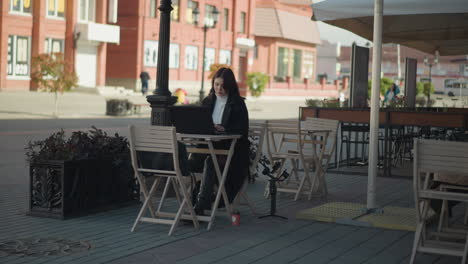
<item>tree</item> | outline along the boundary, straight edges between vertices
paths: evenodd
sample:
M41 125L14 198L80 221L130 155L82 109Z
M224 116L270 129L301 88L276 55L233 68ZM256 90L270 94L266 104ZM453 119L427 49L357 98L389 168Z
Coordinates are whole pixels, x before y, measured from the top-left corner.
M247 84L249 88L250 94L254 97L258 97L263 93L266 86L269 80L269 76L267 74L260 72L249 72L251 73L247 73Z
M232 67L226 64L217 64L215 63L210 65L210 73L208 77L208 79L212 79L216 73L220 68L228 68L232 70Z
M382 79L381 77L380 88L380 95L385 95L386 92L392 85L394 83L392 79L384 77ZM372 81L370 80L368 80L368 98L372 98L371 97Z
M429 107L431 106L430 101L431 103L430 96L430 95L434 93L435 89L433 84L429 82L425 83L424 82L423 90L423 94L427 96L427 107Z
M54 53L50 54L40 54L32 58L31 80L38 85L39 89L49 92L54 92L55 96L55 109L54 116L58 117L58 92L63 93L64 91L68 91L77 86L78 78L73 69L73 65L72 65L64 59L63 53Z

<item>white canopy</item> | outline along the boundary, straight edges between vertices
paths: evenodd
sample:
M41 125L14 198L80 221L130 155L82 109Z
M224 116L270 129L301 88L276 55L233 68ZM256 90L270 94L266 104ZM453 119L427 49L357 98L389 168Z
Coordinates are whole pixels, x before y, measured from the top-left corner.
M391 42L400 44L433 54L438 51L440 55L457 55L468 54L468 0L384 0L383 7L383 18L382 39L383 43ZM374 0L327 0L312 5L313 11L313 19L349 30L367 39L373 39Z
M346 29L363 37L374 41L372 64L372 90L370 119L368 176L367 209L372 211L377 208L375 195L376 191L377 158L378 154L377 147L378 141L379 107L379 99L382 43L389 42L397 43L429 53L434 53L438 51L440 55L455 55L468 54L468 0L327 0L312 5L315 20L320 21Z

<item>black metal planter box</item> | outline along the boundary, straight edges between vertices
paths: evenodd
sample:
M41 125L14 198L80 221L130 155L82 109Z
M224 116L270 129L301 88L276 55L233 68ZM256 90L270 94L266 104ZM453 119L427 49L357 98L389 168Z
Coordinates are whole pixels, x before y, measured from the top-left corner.
M30 164L30 184L29 215L64 219L84 215L114 208L133 202L137 202L139 198L139 188L133 176L133 171L130 164L116 165L107 160L81 160L77 161L54 161L34 162Z

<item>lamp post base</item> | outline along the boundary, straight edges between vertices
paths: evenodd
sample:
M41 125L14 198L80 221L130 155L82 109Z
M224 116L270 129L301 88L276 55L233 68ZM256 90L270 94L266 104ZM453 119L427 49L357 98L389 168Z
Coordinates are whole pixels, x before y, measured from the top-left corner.
M170 116L168 107L174 105L177 101L177 97L173 96L150 95L146 97L148 102L149 102L152 109L151 114L151 125L170 126L171 124Z

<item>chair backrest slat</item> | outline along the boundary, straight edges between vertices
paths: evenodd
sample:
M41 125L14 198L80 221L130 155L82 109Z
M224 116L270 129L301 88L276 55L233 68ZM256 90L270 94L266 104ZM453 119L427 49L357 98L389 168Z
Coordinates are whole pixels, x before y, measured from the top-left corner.
M135 169L139 169L138 158L137 152L142 152L165 153L172 154L173 165L176 171L180 171L179 166L177 143L176 133L174 127L160 126L134 126L132 125L129 127L130 131L130 146L132 159L132 163Z
M300 151L299 144L300 146L299 137L299 124L300 124L298 120L266 120L267 153L271 161L273 153L281 152L283 147L285 147L284 143L289 142L296 146L293 148L297 151Z
M417 168L420 172L447 173L461 175L468 175L468 143L464 142L458 142L422 139L416 139L414 144L417 144L417 152L415 156L416 160Z
M339 121L338 120L319 118L307 117L305 121L302 122L301 127L304 130L329 130L330 132L329 133L327 142L331 142L331 144L327 144L327 146L325 146L324 154L329 155L330 155L334 152L336 147L336 143L337 133L339 125Z

